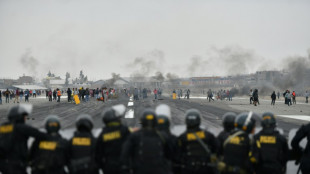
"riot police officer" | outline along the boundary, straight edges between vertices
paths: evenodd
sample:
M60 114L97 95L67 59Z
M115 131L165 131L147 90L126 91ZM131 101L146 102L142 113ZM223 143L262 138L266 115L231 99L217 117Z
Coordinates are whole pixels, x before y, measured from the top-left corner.
M275 130L276 126L276 120L274 114L269 112L265 112L262 116L262 120L261 124L263 129L258 133L254 136L253 151L253 155L254 161L252 160L255 164L255 170L257 174L264 174L268 173L277 174L285 174L286 170L286 166L288 155L288 146L286 138L279 133L279 131Z
M168 105L164 104L161 104L156 107L155 112L157 116L157 129L164 132L170 136L175 136L171 134L170 128L171 112L170 107Z
M292 148L295 153L300 154L302 153L302 158L295 162L300 162L300 168L303 174L304 173L310 173L310 164L309 166L310 160L310 143L309 145L310 139L310 123L301 126L296 133L291 143ZM302 148L299 144L306 136L307 138L307 143L305 149Z
M60 122L58 116L54 115L51 115L46 118L45 123L45 128L50 137L46 139L39 140L35 140L32 145L30 151L30 160L31 170L32 174L65 174L64 167L68 161L66 156L68 148L68 141L62 138L60 134L58 133L60 129Z
M224 141L223 146L223 163L220 162L219 169L222 173L229 174L244 174L253 173L253 167L250 161L249 155L251 152L251 142L248 134L254 133L255 125L256 120L252 117L255 115L251 112L247 113L242 113L237 116L235 122L235 126L236 130L232 131L229 137Z
M95 158L95 147L96 141L91 131L93 127L92 119L89 115L85 114L81 114L83 115L79 115L76 122L76 126L77 130L74 132L74 136L70 139L69 144L69 149L68 153L70 161L69 162L69 167L70 173L75 174L98 174L98 169L97 164Z
M171 111L169 106L165 104L161 104L156 107L155 112L157 116L157 129L164 132L168 135L171 140L173 151L172 153L176 153L177 143L177 137L171 133L170 129ZM174 174L175 173L179 173L179 167L176 163L177 159L175 158L178 156L174 156L171 160L171 166ZM170 163L169 160L168 163Z
M228 112L223 115L223 120L222 122L224 130L221 132L220 133L217 138L219 143L219 148L218 153L219 155L223 155L223 146L224 142L228 137L230 134L233 129L234 131L235 126L234 125L236 116L238 116L234 113L232 112Z
M28 155L28 151L27 142L29 137L33 137L37 139L42 139L47 138L47 135L30 126L26 125L25 122L26 117L30 115L32 110L32 105L23 105L21 104L16 106L11 107L8 112L8 122L3 123L0 127L0 171L4 174L26 174L27 159Z
M216 139L214 135L207 131L203 130L199 127L201 122L201 115L199 111L195 109L191 109L186 112L186 116L185 120L186 122L187 130L178 137L178 153L179 163L181 166L181 173L188 174L193 174L214 173L215 168L212 163L212 158L217 152L218 148L218 144Z
M155 112L151 109L146 109L142 114L141 120L142 128L135 132L130 135L124 145L121 156L122 162L122 169L124 173L129 173L131 169L134 174L170 174L171 170L169 164L167 163L167 159L171 158L172 146L169 137L163 132L158 131L156 128L157 120ZM132 165L130 165L130 161L132 161Z
M97 140L96 149L97 159L101 168L105 174L117 174L121 172L120 167L121 166L120 161L120 155L123 144L127 138L130 134L129 128L121 123L121 117L125 114L126 108L124 105L120 104L121 105L116 105L110 108L102 113L103 119L105 126L99 136Z

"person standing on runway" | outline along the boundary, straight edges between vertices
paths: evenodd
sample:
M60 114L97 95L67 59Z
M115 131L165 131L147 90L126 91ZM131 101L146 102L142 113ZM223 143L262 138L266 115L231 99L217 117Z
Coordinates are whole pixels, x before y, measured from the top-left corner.
M271 96L272 102L271 100L271 105L275 105L276 95L274 90L273 93L272 92Z

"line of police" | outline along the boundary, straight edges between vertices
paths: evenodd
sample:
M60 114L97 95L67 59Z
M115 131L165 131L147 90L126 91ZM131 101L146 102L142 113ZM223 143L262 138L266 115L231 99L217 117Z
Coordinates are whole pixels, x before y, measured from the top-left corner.
M191 174L213 173L238 174L257 173L280 174L285 173L286 163L289 158L289 151L287 141L279 132L275 130L276 126L275 116L271 113L263 113L262 122L263 129L251 140L249 135L254 132L255 121L253 112L237 115L233 113L226 113L223 117L224 130L216 137L211 133L200 128L200 112L195 109L191 109L186 112L186 119L187 130L178 137L171 134L169 126L171 114L169 106L165 105L159 105L156 110L146 109L141 116L142 129L133 132L127 127L122 124L120 119L127 109L122 105L117 105L110 108L102 114L105 126L97 139L91 133L93 125L91 117L87 115L80 115L76 122L76 130L72 138L68 141L61 137L59 133L60 127L60 122L57 116L48 116L45 122L47 134L25 124L25 117L31 113L21 105L10 108L8 115L8 121L0 126L0 171L5 174L26 174L26 167L30 164L33 174L56 174L66 173L65 165L70 173L77 174L96 174L100 168L106 174L128 173L143 174L168 174L172 173ZM297 151L302 151L298 143L305 137L310 137L310 125L301 127L292 142L292 147ZM307 147L300 165L303 173L309 173L309 151ZM29 151L27 146L29 136L36 138Z

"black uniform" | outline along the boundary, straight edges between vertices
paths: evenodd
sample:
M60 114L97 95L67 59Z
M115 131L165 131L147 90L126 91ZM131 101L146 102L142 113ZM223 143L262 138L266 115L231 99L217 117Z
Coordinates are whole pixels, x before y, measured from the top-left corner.
M68 88L67 92L68 98L68 102L71 102L72 99L71 98L72 92L70 88Z
M0 128L0 170L4 174L26 174L26 171L28 152L27 142L29 137L34 137L37 139L43 139L48 137L47 134L41 132L34 128L23 123L17 123L7 122L2 124Z
M237 130L232 132L230 136L224 143L223 157L223 161L226 165L226 168L224 172L226 174L243 174L252 173L253 169L250 160L249 155L251 148L251 142L249 137L247 133L243 131L239 130Z
M309 145L310 137L310 124L308 124L306 125L301 126L301 127L296 133L296 134L291 143L292 149L298 152L302 151L302 149L299 145L299 144L303 138L307 137L307 144L305 149L303 153L303 156L300 162L300 166L302 173L310 173L310 143Z
M31 147L30 152L30 162L32 169L32 174L65 174L64 167L67 163L67 159L68 141L64 139L57 133L47 139L43 140L35 140Z
M134 174L170 174L171 170L170 166L167 162L167 159L170 159L172 150L172 144L169 138L164 132L160 132L154 129L146 129L142 128L142 129L138 131L131 134L128 138L123 147L121 158L123 166L123 169L132 169ZM132 166L130 166L130 160L132 160Z
M179 162L181 166L181 173L186 174L195 174L212 173L215 171L214 170L211 165L211 155L217 153L218 145L217 141L214 135L207 131L205 131L199 128L197 128L192 130L188 130L182 134L178 137L178 157L180 161ZM195 135L195 134L203 141L205 145L207 145L209 152L206 151L202 145L198 141Z
M221 132L220 133L217 138L219 144L218 153L221 157L223 154L223 145L226 139L229 137L230 133L231 132L228 132L224 130Z
M120 161L120 157L122 146L125 141L130 134L129 128L120 124L119 122L113 122L104 127L103 129L97 140L96 149L97 159L99 163L100 168L104 171L105 174L117 174L121 172L120 168L121 166Z
M75 174L98 174L98 170L97 165L95 158L95 139L90 131L86 130L75 131L73 138L70 139L69 144L69 156L70 160L69 163L69 167L70 173Z
M286 170L286 164L288 156L288 146L286 138L279 133L278 131L273 129L274 128L270 128L268 129L264 129L262 130L254 136L253 148L252 153L253 153L253 157L257 160L257 165L255 166L255 170L257 174L264 174L268 173L273 174L284 174Z

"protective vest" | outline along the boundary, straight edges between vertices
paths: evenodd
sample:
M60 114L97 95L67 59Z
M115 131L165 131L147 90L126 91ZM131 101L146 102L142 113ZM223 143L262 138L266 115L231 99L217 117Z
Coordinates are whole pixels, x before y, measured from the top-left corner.
M97 149L96 153L99 157L101 167L106 171L112 171L119 170L120 164L120 158L122 146L125 141L130 134L128 127L120 125L120 123L118 122L110 122L103 130L101 134L100 134L98 138L96 147ZM114 124L115 126L112 125Z
M163 158L164 154L164 150L163 152L165 142L159 137L156 137L159 135L151 136L146 136L142 133L140 141L137 146L138 150L136 151L137 155L137 158L142 161L155 161Z
M39 141L35 141L32 146L30 152L32 171L32 172L36 172L40 173L41 172L48 171L51 173L64 173L64 167L66 163L66 156L65 156L68 145L67 141L63 139L59 136L60 137L52 137L51 139Z
M249 135L244 132L239 133L241 134L235 134L238 132L232 132L230 136L225 141L223 147L223 153L224 161L228 167L232 167L234 168L236 167L241 169L248 170L250 165L250 159L249 157L251 144L248 136ZM234 134L236 135L238 136L234 136Z
M272 173L282 173L282 170L285 169L286 163L287 154L286 154L288 150L286 139L276 131L272 132L269 131L268 133L261 131L261 132L254 136L254 143L253 154L256 159L257 157L259 167L258 168L259 173L261 173L264 171L269 171Z
M69 166L69 170L73 173L81 172L92 173L96 173L99 171L95 172L97 168L95 160L95 140L92 134L88 132L75 132L75 133L74 137L70 140L69 145L70 162Z
M57 92L57 96L61 96L61 91L59 89Z
M190 171L195 172L201 171L204 170L208 170L208 165L210 162L210 158L212 151L210 150L211 148L209 143L207 139L210 135L208 133L202 130L198 130L198 131L191 132L187 132L183 134L179 137L178 143L181 151L180 153L181 161L182 168L184 168ZM207 150L203 147L206 146ZM204 145L201 144L203 143Z
M4 159L6 156L6 154L10 153L12 149L13 145L14 137L14 124L13 124L9 122L5 122L7 123L3 123L0 127L0 159Z

